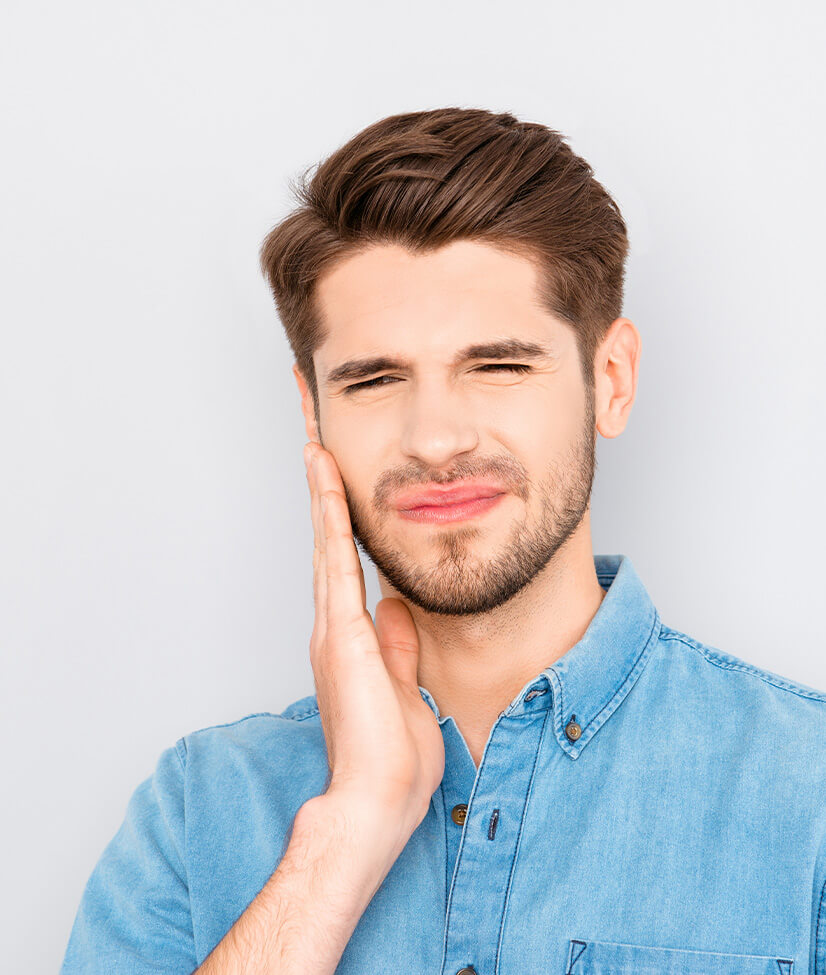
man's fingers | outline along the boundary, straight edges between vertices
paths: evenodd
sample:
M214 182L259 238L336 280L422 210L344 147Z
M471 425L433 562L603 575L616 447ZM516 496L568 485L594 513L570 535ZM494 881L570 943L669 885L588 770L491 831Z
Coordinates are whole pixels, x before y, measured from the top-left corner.
M330 489L324 491L321 496L326 504L324 515L326 541L327 613L328 632L345 631L348 624L353 624L363 620L366 610L364 599L363 574L354 539L345 497L338 490Z
M312 642L315 646L321 645L326 638L326 624L327 612L326 601L327 579L326 563L324 554L325 536L319 497L313 465L308 464L307 477L311 498L311 514L314 534L313 555L313 588L315 612L315 621Z
M326 502L326 511L323 515L326 576L327 634L343 633L348 624L363 623L367 613L365 603L366 592L361 565L352 530L343 482L334 458L322 448L314 449L316 482L316 494Z

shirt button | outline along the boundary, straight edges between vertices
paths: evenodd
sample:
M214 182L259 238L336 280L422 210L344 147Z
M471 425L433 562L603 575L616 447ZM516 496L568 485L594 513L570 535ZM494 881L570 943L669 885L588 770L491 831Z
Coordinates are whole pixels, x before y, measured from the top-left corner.
M455 975L476 975L476 970L471 966L467 966L458 971Z
M569 722L565 728L565 732L570 741L575 741L581 737L582 730L579 724L575 720L576 715L572 715Z
M463 825L466 819L467 809L467 804L458 804L451 810L451 817L454 822L459 825ZM474 971L471 969L466 969L462 971Z

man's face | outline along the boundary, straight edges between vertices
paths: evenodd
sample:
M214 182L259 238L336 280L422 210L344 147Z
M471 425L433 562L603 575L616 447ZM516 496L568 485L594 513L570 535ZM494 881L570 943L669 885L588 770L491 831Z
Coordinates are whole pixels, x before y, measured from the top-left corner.
M482 613L506 602L533 580L580 524L589 504L595 465L595 429L592 397L582 378L573 330L538 305L535 268L526 260L478 242L460 241L424 256L415 256L400 246L381 244L343 261L321 278L317 291L319 309L330 334L314 356L319 392L319 433L323 446L334 455L343 480L355 539L400 596L431 613L457 615ZM451 521L421 520L399 512L401 494L471 479L491 482L502 493L496 502L474 515ZM533 357L523 349L500 358L481 348L471 358L453 361L463 349L513 340L546 351ZM335 373L344 363L381 357L398 362L337 379Z

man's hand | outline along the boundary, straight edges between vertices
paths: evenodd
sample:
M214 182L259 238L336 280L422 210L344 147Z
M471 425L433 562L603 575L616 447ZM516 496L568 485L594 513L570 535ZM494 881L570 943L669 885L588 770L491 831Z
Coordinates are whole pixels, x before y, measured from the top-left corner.
M334 457L317 442L304 446L315 539L313 558L315 621L310 643L310 654L331 775L325 797L342 802L358 816L362 809L367 820L403 828L397 842L405 843L425 815L432 795L444 775L445 756L442 735L434 713L420 695L417 679L419 640L413 619L403 600L385 597L376 604L375 624L366 608L364 579L350 521L343 483Z
M443 741L437 719L420 694L417 681L418 637L410 612L400 599L385 598L376 605L376 627L365 607L365 587L340 474L331 454L313 442L304 449L307 461L314 452L318 461L308 469L315 542L313 560L315 615L310 652L331 774L327 791L304 802L294 817L288 847L268 881L197 971L199 975L298 975L312 970L317 975L332 975L361 916L428 809L429 801L442 780L445 760Z

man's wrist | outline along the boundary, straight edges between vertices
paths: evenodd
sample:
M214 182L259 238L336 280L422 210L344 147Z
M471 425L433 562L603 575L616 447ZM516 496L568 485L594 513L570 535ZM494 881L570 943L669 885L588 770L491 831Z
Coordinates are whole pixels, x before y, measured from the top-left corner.
M406 824L403 817L395 811L381 808L379 804L367 797L328 792L314 797L301 806L293 821L293 835L298 837L301 844L310 847L322 845L334 837L337 845L346 850L351 849L368 876L380 873L379 885L407 843L416 826Z

